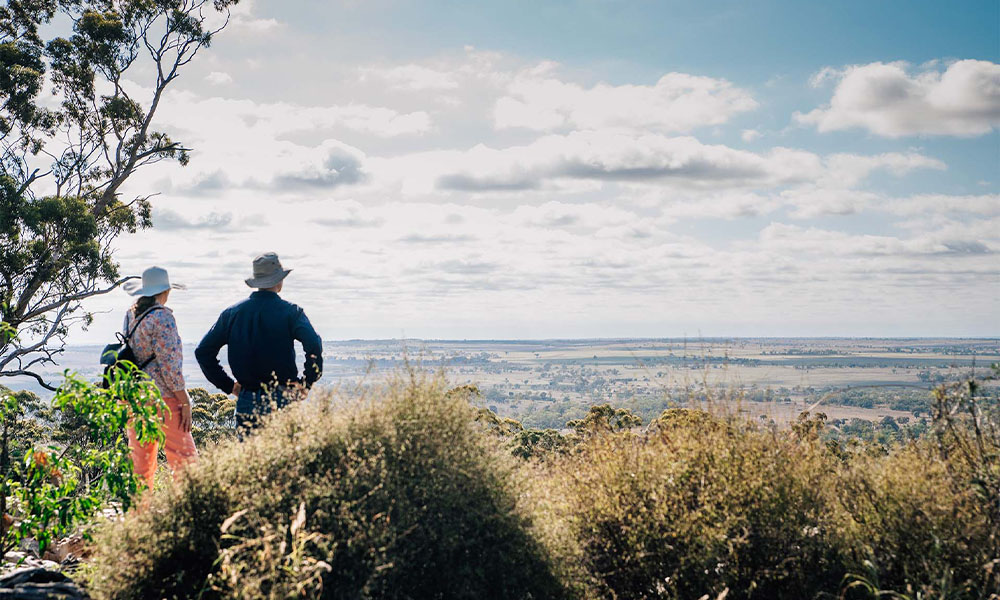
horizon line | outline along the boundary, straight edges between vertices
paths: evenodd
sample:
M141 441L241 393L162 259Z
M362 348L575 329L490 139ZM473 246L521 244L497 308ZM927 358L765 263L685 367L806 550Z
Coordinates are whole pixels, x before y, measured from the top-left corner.
M500 338L432 338L410 337L372 338L350 338L323 340L324 344L332 343L367 342L404 342L408 341L431 342L457 342L466 343L489 342L511 343L524 342L575 342L648 341L699 341L766 340L871 340L926 341L943 340L966 341L988 341L1000 343L1000 335L992 336L943 336L939 335L923 336L845 336L813 335L796 336L782 335L759 336L717 335L715 336L661 336L639 337L620 336L600 337L578 337ZM66 344L66 347L100 346L101 344L84 343L86 344Z

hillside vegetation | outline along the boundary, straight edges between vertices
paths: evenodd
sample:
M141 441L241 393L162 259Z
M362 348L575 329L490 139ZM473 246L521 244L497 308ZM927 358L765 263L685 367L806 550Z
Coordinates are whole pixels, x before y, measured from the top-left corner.
M938 435L885 450L881 445L824 441L822 418L802 418L790 431L769 428L690 409L672 409L643 429L628 413L604 407L573 424L574 433L529 432L469 405L466 390L449 390L442 379L409 376L357 401L322 392L276 416L266 428L243 444L224 442L208 452L179 482L153 494L146 507L99 531L93 561L82 571L95 598L796 598L875 598L891 589L910 598L991 598L1000 584L1000 538L996 507L997 456L986 431L983 453L962 453L967 423L956 412Z

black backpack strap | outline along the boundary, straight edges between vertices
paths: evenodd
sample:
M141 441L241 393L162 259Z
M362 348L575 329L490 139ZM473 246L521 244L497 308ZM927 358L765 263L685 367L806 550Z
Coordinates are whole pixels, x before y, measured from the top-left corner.
M137 330L143 319L156 310L166 308L161 305L154 305L141 314L123 339L123 344L128 344L131 337ZM140 370L143 369L156 358L156 354L154 352L148 359L137 365Z
M126 342L129 340L136 331L138 327L145 318L147 316L156 310L166 308L161 305L154 305L148 309L138 317L136 321L133 325L131 329L124 337L123 341Z

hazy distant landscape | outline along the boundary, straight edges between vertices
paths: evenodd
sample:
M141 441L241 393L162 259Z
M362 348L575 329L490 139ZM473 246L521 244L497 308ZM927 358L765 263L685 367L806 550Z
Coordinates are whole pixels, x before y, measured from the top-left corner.
M325 342L325 366L321 386L347 389L383 381L382 374L404 368L407 361L429 371L443 369L451 383L476 385L481 393L479 401L501 416L514 418L531 427L562 428L567 420L582 417L591 406L604 403L630 408L648 422L669 406L687 405L697 398L730 405L753 419L764 417L783 424L818 403L830 419L863 419L874 421L890 416L896 419L925 415L931 386L968 375L975 369L983 372L1000 359L1000 339L775 338L660 339L522 340L354 340ZM96 361L100 346L68 347L54 376L64 368L95 379L99 371ZM186 345L185 372L189 388L209 387L193 358L193 344ZM45 397L44 391L26 379L17 383Z

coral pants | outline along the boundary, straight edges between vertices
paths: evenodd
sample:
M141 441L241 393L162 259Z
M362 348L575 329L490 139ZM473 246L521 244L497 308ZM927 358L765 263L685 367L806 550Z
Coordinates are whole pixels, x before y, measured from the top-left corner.
M163 400L170 409L169 414L161 414L165 436L164 451L169 465L175 474L179 473L187 463L197 457L197 451L191 433L182 431L180 424L180 400L171 396L164 396ZM130 426L127 431L134 471L141 479L148 488L152 489L157 466L157 456L159 444L155 441L145 444L139 444L134 428Z

